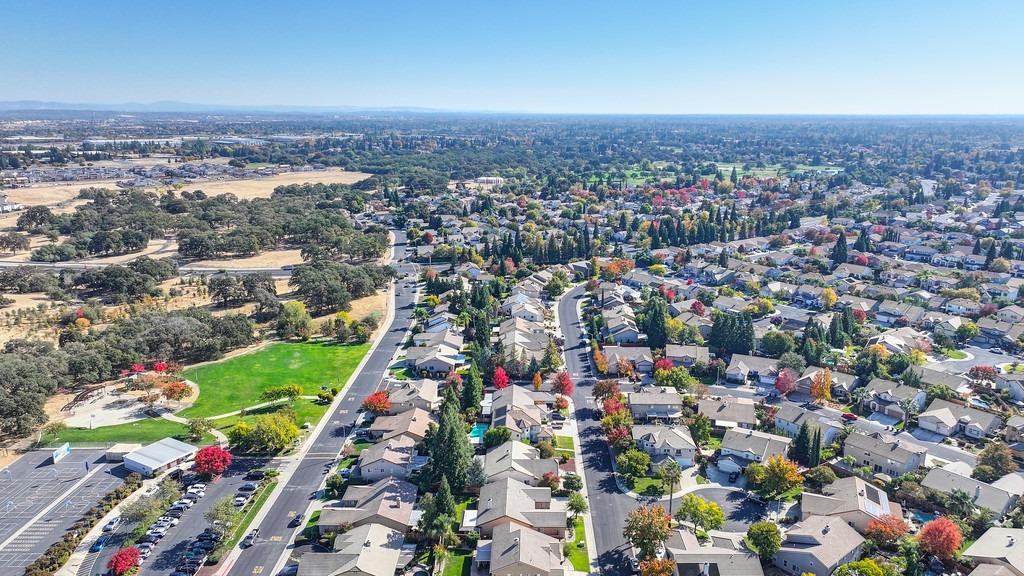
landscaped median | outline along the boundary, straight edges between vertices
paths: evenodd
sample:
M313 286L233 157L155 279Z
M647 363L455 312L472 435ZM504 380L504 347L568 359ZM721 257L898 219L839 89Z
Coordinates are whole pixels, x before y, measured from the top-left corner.
M241 518L231 531L222 541L221 545L214 549L207 559L207 565L219 564L224 554L236 547L247 531L253 519L263 506L278 483L276 479L273 478L262 484L241 512Z

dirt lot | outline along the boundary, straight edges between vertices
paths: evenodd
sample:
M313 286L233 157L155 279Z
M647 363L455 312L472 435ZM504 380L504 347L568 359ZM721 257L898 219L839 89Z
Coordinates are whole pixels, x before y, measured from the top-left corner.
M116 180L97 180L95 181L88 181L35 185L28 187L5 190L11 201L27 205L52 205L68 201L76 197L81 189L91 187L115 189L116 185Z
M370 174L355 172L350 172L339 169L328 169L328 170L308 172L289 172L261 178L225 181L205 182L197 182L185 186L183 190L201 190L208 195L215 195L231 193L240 199L247 199L268 197L277 186L302 183L319 183L330 184L334 183L351 184L369 178Z
M299 264L303 262L299 249L283 250L267 251L255 256L245 258L204 260L196 262L190 266L219 269L256 268L278 268L282 266Z

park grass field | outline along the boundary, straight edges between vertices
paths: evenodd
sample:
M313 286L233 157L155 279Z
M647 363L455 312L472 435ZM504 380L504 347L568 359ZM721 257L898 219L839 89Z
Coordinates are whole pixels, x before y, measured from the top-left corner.
M46 445L57 445L69 441L72 445L93 444L110 444L122 442L127 442L147 444L169 437L188 442L187 431L184 425L161 418L155 418L141 421L91 429L81 428L68 428L58 433L56 437L48 435L42 438L42 442ZM200 444L212 444L214 440L212 435L207 434Z
M252 353L186 370L183 375L187 379L198 384L200 391L199 398L192 406L178 413L180 417L188 418L217 416L261 403L260 395L267 389L285 385L295 384L301 387L304 395L316 395L322 386L342 388L369 348L369 344L349 345L316 342L312 343L277 343Z

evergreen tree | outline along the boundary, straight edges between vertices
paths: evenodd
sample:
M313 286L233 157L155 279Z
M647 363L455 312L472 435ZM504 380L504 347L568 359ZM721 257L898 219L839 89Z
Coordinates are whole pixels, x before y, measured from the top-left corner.
M806 465L811 446L810 431L808 423L804 422L800 428L793 443L793 456L796 461Z
M821 436L820 429L816 429L814 433L810 448L808 455L808 460L806 464L809 467L817 466L820 462L821 458Z
M829 342L833 348L842 348L845 344L845 336L842 324L842 318L840 314L837 313L832 315L832 318L829 327Z
M977 238L975 242L972 250L972 254L975 255L979 255L981 254L982 246L981 248L980 238Z
M871 251L870 240L866 232L862 232L858 237L853 246L855 250L866 253Z
M659 295L655 295L650 298L646 318L647 322L646 331L648 338L648 344L651 349L664 349L668 339L666 326L666 322L668 318L668 309L666 301Z
M996 257L996 244L994 240L989 243L989 246L986 255L986 260L985 267L988 268L989 266Z
M454 518L456 514L456 503L451 490L447 477L441 477L440 486L434 500L434 514L437 515L449 516Z
M841 231L838 236L836 243L832 250L831 257L833 264L837 266L847 262L848 258L848 249L845 232Z
M483 381L475 362L471 362L470 366L462 385L462 393L461 404L463 411L476 410L478 413L480 409L480 404L483 392Z
M453 387L448 387L445 392L440 423L430 443L431 470L430 479L435 483L440 483L442 478L446 478L451 489L461 492L466 487L468 480L468 471L473 452L465 428L465 424L460 411L460 404Z

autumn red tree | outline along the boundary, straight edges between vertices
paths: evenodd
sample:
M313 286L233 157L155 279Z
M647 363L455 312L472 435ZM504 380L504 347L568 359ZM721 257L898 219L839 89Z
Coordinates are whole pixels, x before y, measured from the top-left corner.
M140 551L134 547L127 547L120 549L113 554L107 564L107 569L111 571L115 576L121 576L136 566L141 555Z
M867 319L867 315L866 311L859 309L854 309L853 314L855 321L859 324L864 324Z
M791 368L784 368L777 376L775 382L775 388L780 394L784 396L795 390L797 386L796 381L796 374Z
M890 546L894 544L908 531L908 527L906 523L903 519L890 514L886 514L876 519L870 521L866 529L865 535L870 539L880 546Z
M457 390L462 384L463 380L462 376L457 372L453 371L448 374L446 381L447 386L454 386Z
M189 396L191 392L191 388L186 382L178 380L163 383L160 388L160 390L164 398L173 401L179 401L183 400Z
M690 309L691 312L699 316L704 316L706 309L704 305L701 301L697 300L691 304Z
M375 414L385 414L389 412L391 408L391 403L389 395L386 391L377 391L365 397L362 403L362 408L365 410Z
M144 364L140 363L133 363L131 366L131 371L137 373L139 373L145 371L145 367Z
M607 442L612 445L621 448L627 446L632 440L631 434L629 428L625 426L615 426L608 431L606 435Z
M232 456L230 452L218 446L208 446L201 449L197 452L194 460L193 469L198 474L214 476L222 474L230 465L232 461Z
M863 254L859 254L854 258L853 262L858 265L863 266L868 266L869 260L867 256Z
M620 393L620 387L617 381L609 379L597 381L593 386L593 395L599 400L611 397L617 397Z
M159 373L167 372L168 368L168 363L163 361L158 361L153 364L153 370Z
M500 390L509 387L509 378L505 370L502 366L497 366L494 370L492 377L492 382L496 389Z
M545 472L543 475L538 485L543 487L547 487L553 490L557 490L561 484L561 480L557 472Z
M602 404L603 414L606 415L618 414L625 410L625 406L618 397L611 397L605 399Z
M565 396L557 396L554 404L556 409L561 410L569 408L569 399Z
M971 368L968 373L968 377L972 379L985 381L994 382L999 372L992 366L979 365Z
M640 576L672 576L674 573L674 564L672 560L655 558L640 562L639 567Z
M556 394L560 394L568 396L572 394L574 390L574 385L567 371L563 370L556 374L552 389Z
M932 554L943 560L949 560L960 547L963 539L961 531L957 524L945 516L941 516L923 525L919 537L920 548L928 554Z
M663 358L658 360L654 363L654 372L661 370L670 370L675 367L673 361L667 358Z

